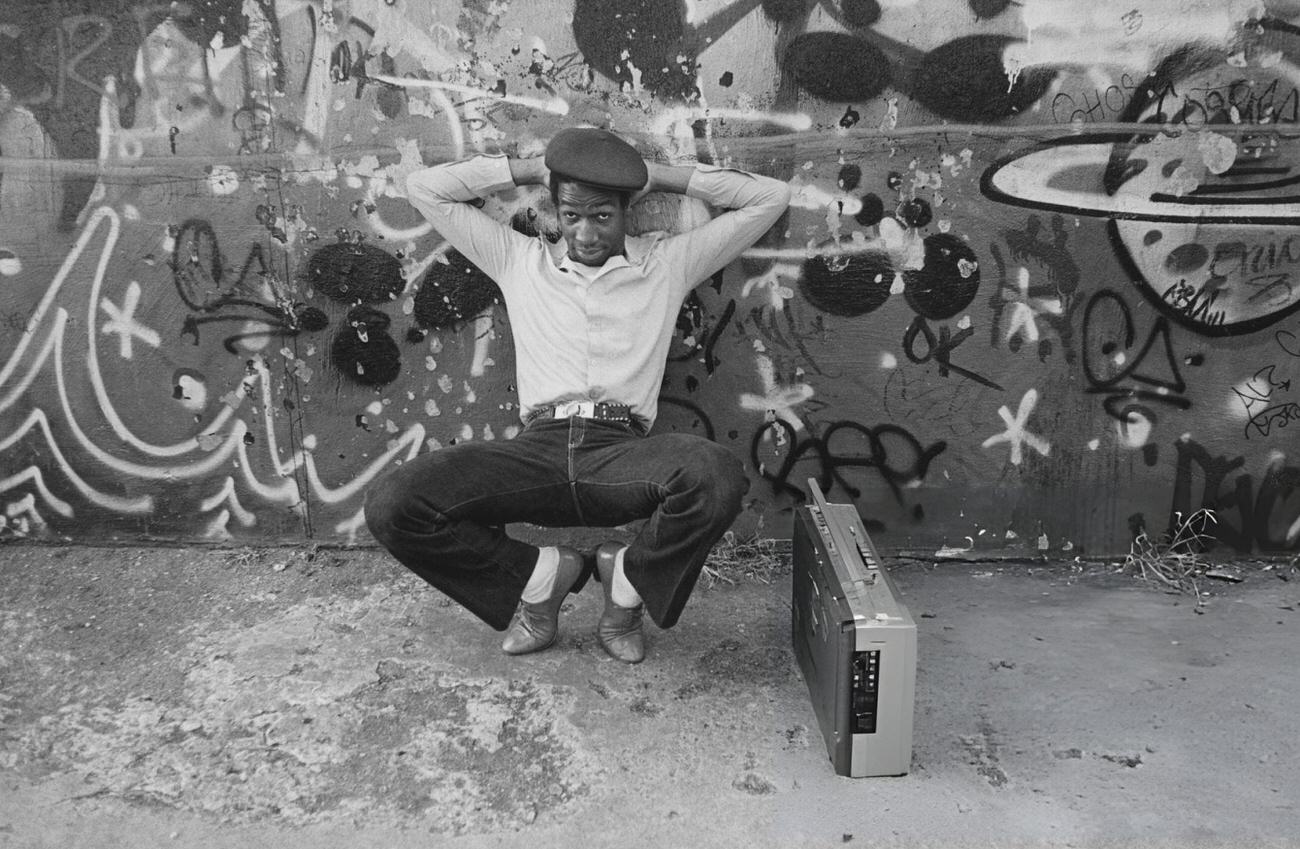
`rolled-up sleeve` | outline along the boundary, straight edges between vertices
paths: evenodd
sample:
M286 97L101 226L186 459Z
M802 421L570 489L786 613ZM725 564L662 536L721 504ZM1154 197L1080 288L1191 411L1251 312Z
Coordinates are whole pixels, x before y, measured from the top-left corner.
M687 289L692 288L731 262L752 245L776 222L787 208L791 197L790 187L783 181L738 170L702 165L690 177L686 194L714 206L730 210L701 226L665 240L664 247L674 263L679 265Z
M515 187L506 156L479 156L467 160L439 165L412 173L406 180L407 199L437 230L452 245L499 284L506 269L511 252L530 238L477 209L473 202L495 192Z

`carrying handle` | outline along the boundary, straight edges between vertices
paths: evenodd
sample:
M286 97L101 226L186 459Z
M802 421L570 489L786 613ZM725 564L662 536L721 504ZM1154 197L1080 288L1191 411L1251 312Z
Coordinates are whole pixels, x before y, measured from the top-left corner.
M815 478L810 477L807 482L812 493L814 502L820 511L824 514L828 507L828 503L822 491Z

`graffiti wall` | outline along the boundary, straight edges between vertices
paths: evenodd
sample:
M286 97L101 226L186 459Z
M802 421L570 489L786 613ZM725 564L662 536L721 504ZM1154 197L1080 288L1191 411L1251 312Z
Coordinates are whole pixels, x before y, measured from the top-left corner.
M610 127L657 161L722 163L779 177L795 189L790 213L745 256L696 290L680 314L656 429L703 434L743 458L753 481L737 532L784 536L814 477L833 500L855 502L887 551L1107 557L1194 514L1225 554L1300 552L1300 2L1249 0L542 0L7 0L0 4L0 536L100 542L121 539L366 542L360 507L366 487L394 464L468 440L510 439L519 429L510 322L493 283L451 248L405 201L405 176L418 168L487 151L534 156L561 126ZM493 196L484 209L524 231L549 232L555 215L543 191L522 189ZM637 230L685 228L711 211L679 196L648 196L632 212Z

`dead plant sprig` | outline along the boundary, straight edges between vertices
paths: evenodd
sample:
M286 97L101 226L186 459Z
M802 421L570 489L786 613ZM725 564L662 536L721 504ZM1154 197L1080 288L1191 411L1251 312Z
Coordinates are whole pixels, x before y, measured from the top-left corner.
M1212 509L1202 508L1184 518L1181 512L1175 512L1176 525L1172 533L1157 539L1151 538L1144 529L1138 533L1132 543L1125 561L1125 569L1137 572L1140 579L1151 584L1196 597L1198 606L1205 604L1205 594L1201 593L1199 580L1205 577L1210 565L1203 553L1215 540L1213 534L1205 530L1207 524L1218 524Z
M754 580L764 584L770 584L776 575L787 567L786 559L777 551L777 540L756 535L743 540L738 539L734 532L728 530L714 547L702 571L705 587L710 588L719 583L730 585L738 584L742 579Z

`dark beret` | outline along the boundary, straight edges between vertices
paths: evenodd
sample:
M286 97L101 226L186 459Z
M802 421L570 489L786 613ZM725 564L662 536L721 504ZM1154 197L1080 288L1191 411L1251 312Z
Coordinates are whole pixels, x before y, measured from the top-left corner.
M644 160L630 144L610 132L594 128L567 128L557 132L546 148L544 162L548 169L579 182L597 187L619 191L636 191L644 187L648 179L648 172Z

